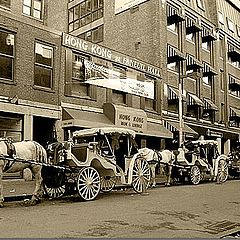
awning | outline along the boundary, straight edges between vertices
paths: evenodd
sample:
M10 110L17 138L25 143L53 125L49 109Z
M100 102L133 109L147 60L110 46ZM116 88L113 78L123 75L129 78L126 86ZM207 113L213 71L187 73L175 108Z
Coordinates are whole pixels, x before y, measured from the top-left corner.
M179 13L179 9L175 9L175 8L169 5L167 5L167 20L168 24L171 24L183 21L185 20L184 16Z
M240 80L230 75L229 78L229 89L233 91L240 91Z
M217 39L213 34L211 31L211 30L204 28L203 27L202 36L202 40L203 44L205 42L209 42L217 40Z
M210 110L218 111L218 109L217 105L214 104L213 101L209 100L211 99L204 98L204 106L205 104L204 109L212 109Z
M230 107L230 118L231 118L235 117L240 118L240 110L232 107Z
M179 98L179 90L175 88L168 86L168 100L178 100ZM186 101L186 96L182 94L182 100L185 101Z
M191 55L188 54L186 59L187 61L187 70L189 70L198 69L203 67L202 63L197 59Z
M200 25L194 20L188 17L186 19L186 34L194 33L197 32L202 31L202 29Z
M180 130L180 127L179 122L169 121L169 120L165 122L165 124L166 128L172 132L175 132ZM199 134L191 128L186 124L184 122L183 131L184 133L189 134L195 136L196 136Z
M91 128L100 127L113 126L113 123L102 113L92 112L79 110L75 109L65 108L63 110L63 127L71 127L75 126L76 127Z
M147 130L145 132L141 133L136 133L137 135L141 135L157 137L164 138L173 138L173 136L172 132L167 129L162 125L158 123L148 122L147 123Z
M169 44L167 50L167 54L168 58L167 59L168 63L177 62L179 62L185 60L185 56L181 51L174 47L170 45Z
M189 97L189 105L193 105L204 106L204 104L200 98L199 98L195 95L191 93L188 93Z
M204 63L203 66L203 76L211 76L219 74L217 72L213 67L206 63Z
M228 56L232 58L232 60L236 61L234 60L238 61L240 57L240 49L239 51L236 47L229 44L228 47Z

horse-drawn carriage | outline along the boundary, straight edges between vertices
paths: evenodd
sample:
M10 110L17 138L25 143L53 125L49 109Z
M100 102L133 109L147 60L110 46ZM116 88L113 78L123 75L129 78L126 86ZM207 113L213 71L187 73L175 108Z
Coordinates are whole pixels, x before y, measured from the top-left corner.
M186 142L177 150L173 151L165 150L161 151L157 151L149 149L140 149L139 152L147 159L150 164L153 159L152 169L157 162L159 166L166 166L165 168L168 176L167 185L169 185L171 180L173 180L176 182L184 182L188 181L196 185L202 180L210 179L221 183L226 181L228 177L228 173L227 156L219 154L218 149L218 142L213 140L198 140L194 141L190 141Z
M147 189L150 179L150 172L147 161L139 155L136 155L137 150L135 140L135 132L129 129L105 127L103 128L95 128L75 131L70 141L63 143L55 143L50 145L50 158L52 155L52 160L53 166L43 167L42 171L43 183L46 193L53 198L58 198L69 192L77 192L82 199L87 201L95 199L98 195L100 191L105 192L110 192L114 187L116 183L126 186L132 186L137 193L142 193Z
M228 158L228 164L229 176L236 177L240 177L240 152L239 147L236 149L235 149L229 153Z

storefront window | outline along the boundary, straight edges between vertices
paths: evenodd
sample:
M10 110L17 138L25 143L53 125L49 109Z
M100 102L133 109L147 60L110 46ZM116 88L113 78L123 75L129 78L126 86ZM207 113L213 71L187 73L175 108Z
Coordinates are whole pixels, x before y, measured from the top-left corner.
M15 39L15 35L7 32L3 31L0 30L0 79L14 80L13 79L13 73L14 55L14 49Z
M52 82L53 62L53 47L48 46L40 43L35 43L35 66L34 81L34 85L37 86L48 88L52 88Z

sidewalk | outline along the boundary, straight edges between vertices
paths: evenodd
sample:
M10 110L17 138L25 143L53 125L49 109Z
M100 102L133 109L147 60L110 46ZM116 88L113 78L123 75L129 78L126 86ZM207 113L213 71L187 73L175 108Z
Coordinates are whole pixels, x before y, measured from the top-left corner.
M12 201L27 198L31 195L34 190L35 186L35 181L26 181L23 179L14 179L10 180L3 180L3 192L5 201Z

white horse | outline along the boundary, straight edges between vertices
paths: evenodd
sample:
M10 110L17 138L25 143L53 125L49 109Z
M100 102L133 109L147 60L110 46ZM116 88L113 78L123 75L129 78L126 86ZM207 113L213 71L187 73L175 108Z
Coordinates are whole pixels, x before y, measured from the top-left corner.
M156 168L159 163L160 170L162 166L164 170L165 169L165 172L167 177L166 186L170 186L171 177L172 169L172 164L175 157L172 151L168 150L158 151L147 148L143 148L138 150L138 153L142 155L142 157L146 159L148 162L150 169L151 174L151 178L152 186L155 187L156 185Z
M36 142L32 141L25 141L13 143L8 140L0 140L0 207L3 207L3 203L4 199L3 194L3 184L2 180L3 176L3 172L13 173L14 172L22 171L26 168L29 168L32 172L35 178L35 188L30 201L30 204L35 204L41 199L42 195L42 180L41 171L42 167L39 163L47 163L47 155L45 149L41 145ZM15 161L9 160L7 159L12 159ZM30 162L37 162L35 164Z

